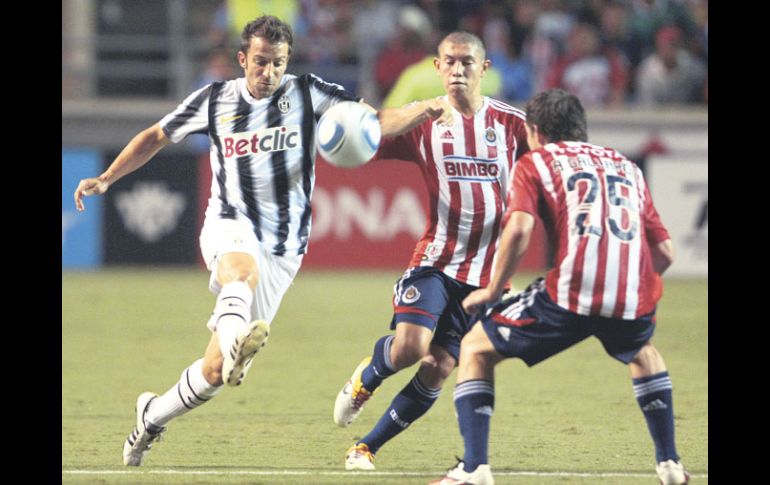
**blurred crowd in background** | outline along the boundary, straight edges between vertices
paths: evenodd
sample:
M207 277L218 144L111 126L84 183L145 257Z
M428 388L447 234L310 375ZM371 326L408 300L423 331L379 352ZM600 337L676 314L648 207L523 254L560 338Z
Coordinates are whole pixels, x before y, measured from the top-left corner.
M235 60L241 30L248 21L266 12L290 22L295 32L295 49L289 72L315 72L331 82L338 82L375 105L398 106L410 101L444 94L431 63L439 40L454 29L473 32L484 40L493 67L484 84L486 93L519 105L543 88L560 87L574 93L589 107L677 104L704 105L708 102L708 0L276 0L168 1L164 12L157 1L139 5L146 0L79 0L90 2L98 16L100 28L95 42L101 42L106 31L124 35L131 16L160 33L153 23L173 25L174 9L186 9L181 16L190 24L183 28L188 50L184 54L198 77L178 84L177 90L159 88L170 99L213 80L234 78L242 74ZM136 71L129 66L121 76L117 66L101 67L101 77L113 77L99 84L96 95L123 95L135 87L126 79ZM79 83L69 81L66 66L69 54L67 30L67 8L63 16L63 98L77 91ZM96 46L101 60L114 60L130 47L118 36L112 53L105 54L103 47ZM133 48L138 68L149 68L152 56L138 44ZM157 68L158 73L181 64L170 62ZM149 85L146 80L138 80L137 94ZM149 12L154 8L167 17L165 21ZM173 45L179 42L170 36L160 43ZM156 59L171 59L160 52Z
M272 2L248 0L226 0L219 9L206 37L213 51L206 74L213 77L235 75L237 66L227 67L243 24L261 9L291 20L296 35L295 62L358 66L365 74L360 77L359 93L375 103L386 101L404 71L435 55L435 48L442 35L457 29L470 31L484 40L493 68L501 75L495 77L497 95L512 102L524 101L541 88L560 87L578 95L586 105L611 107L627 103L654 104L708 103L708 0L419 0L415 1L283 0ZM386 104L397 105L406 100L399 99Z

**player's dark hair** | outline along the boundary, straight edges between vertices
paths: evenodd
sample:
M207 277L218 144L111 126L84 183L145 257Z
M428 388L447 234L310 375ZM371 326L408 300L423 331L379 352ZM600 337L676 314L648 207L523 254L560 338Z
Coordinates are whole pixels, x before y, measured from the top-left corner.
M539 131L549 142L568 141L580 141L584 142L588 141L586 115L583 107L578 97L560 89L550 89L536 94L526 105L525 109L527 118L526 122L530 126L537 125Z
M482 40L477 36L469 32L463 31L454 31L445 36L439 43L437 49L440 49L441 45L446 42L474 45L479 49L481 60L485 60L486 56L485 47Z
M274 16L268 15L264 15L246 24L241 34L241 40L240 51L246 54L248 51L252 37L262 37L272 44L283 42L288 43L288 48L289 56L291 56L293 49L293 36L291 26Z

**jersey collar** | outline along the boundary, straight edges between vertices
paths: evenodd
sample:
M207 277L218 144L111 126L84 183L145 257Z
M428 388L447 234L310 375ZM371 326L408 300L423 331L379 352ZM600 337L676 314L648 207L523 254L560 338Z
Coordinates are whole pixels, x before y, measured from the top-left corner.
M242 98L251 105L260 106L265 106L270 103L274 96L272 96L257 100L250 93L247 88L245 77L241 77L236 79L239 92ZM275 93L279 92L292 75L288 74L284 74L278 87Z

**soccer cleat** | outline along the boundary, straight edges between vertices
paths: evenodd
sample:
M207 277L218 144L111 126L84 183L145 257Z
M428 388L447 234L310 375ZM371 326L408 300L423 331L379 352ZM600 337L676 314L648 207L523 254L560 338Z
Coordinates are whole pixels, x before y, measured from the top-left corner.
M255 355L266 343L268 338L270 325L267 321L260 320L253 321L238 334L229 352L224 356L222 371L222 377L224 382L231 386L237 386L241 384L249 369Z
M429 485L494 485L494 479L491 472L490 466L487 464L480 465L471 473L465 472L463 461L458 461L457 465L449 471L443 478L429 482Z
M336 399L334 409L334 422L339 426L346 427L353 423L362 410L365 403L369 400L373 393L364 388L361 381L362 372L369 364L373 357L369 356L362 360L355 370L351 377L345 384Z
M656 465L656 471L662 485L683 485L689 483L689 474L684 469L682 464L673 460L666 460L668 461L661 462Z
M346 462L345 466L346 470L374 470L375 468L373 463L374 459L374 454L369 449L368 445L361 443L353 446L346 452Z
M152 400L159 396L150 392L143 392L138 398L136 403L137 421L136 426L124 443L123 454L123 461L125 466L137 466L141 465L144 458L154 442L159 440L166 427L155 427L151 424L149 428L156 428L155 432L151 432L145 422L144 418Z

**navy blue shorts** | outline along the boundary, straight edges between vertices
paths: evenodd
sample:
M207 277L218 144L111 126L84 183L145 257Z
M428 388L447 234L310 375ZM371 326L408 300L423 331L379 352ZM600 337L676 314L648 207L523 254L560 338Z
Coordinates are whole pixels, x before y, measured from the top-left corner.
M473 318L462 309L462 300L478 287L461 283L432 267L418 267L407 270L394 286L394 313L390 327L393 331L398 323L405 322L423 326L435 332L431 343L445 348L457 361L459 358L460 340L470 329Z
M608 354L627 365L642 347L653 335L655 326L654 311L635 320L626 320L595 316L578 315L555 304L547 293L544 280L540 277L524 291L494 306L481 320L484 329L498 353L510 358L520 357L528 366L532 366L592 336L597 337Z

